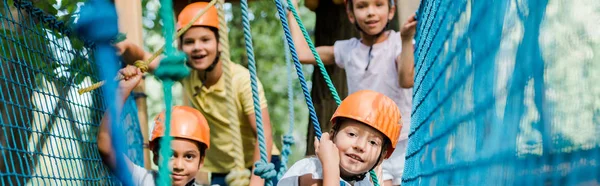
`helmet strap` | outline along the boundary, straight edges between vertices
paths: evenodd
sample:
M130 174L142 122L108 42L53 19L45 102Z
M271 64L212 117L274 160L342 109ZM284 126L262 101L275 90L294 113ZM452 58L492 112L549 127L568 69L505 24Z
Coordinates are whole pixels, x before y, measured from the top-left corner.
M195 87L196 91L195 89L196 93L192 96L194 97L200 95L201 91L201 90L204 86L207 80L208 74L209 73L214 69L219 61L220 57L220 52L217 52L217 56L210 66L205 70L204 69L204 74L202 79L201 77L202 84L201 82L201 87ZM191 65L188 63L186 63L187 66L191 68Z
M210 66L204 71L207 72L207 73L213 71L211 70L215 70L214 69L219 61L220 61L220 52L217 52L217 56Z

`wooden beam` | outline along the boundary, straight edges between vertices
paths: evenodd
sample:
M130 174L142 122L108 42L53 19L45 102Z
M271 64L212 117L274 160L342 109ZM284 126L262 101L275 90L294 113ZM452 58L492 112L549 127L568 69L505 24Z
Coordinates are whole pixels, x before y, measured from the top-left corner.
M143 38L142 15L142 4L141 0L115 0L115 4L119 17L119 24L120 32L126 33L128 40L139 46L144 46ZM136 97L136 103L138 110L138 116L141 130L143 137L143 142L147 143L149 139L149 132L147 108L146 97ZM146 148L144 148L144 167L147 169L151 169L150 151ZM133 92L138 93L145 93L145 81L142 79L138 86L134 88Z
M399 22L400 28L401 28L404 23L405 23L409 16L416 12L420 4L420 0L396 0L397 6L397 10L398 10L397 14Z

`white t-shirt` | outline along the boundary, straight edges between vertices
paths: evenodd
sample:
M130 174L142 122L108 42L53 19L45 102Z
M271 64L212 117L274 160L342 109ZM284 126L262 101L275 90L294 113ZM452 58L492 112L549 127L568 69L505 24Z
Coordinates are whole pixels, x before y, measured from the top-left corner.
M369 51L371 47L365 45L356 38L345 40L336 41L334 45L334 55L336 64L341 68L345 69L348 81L348 90L349 94L353 93L360 90L371 90L379 92L393 99L399 108L401 113L403 125L398 142L408 138L410 128L412 101L412 88L406 89L400 87L399 82L396 61L401 52L402 47L400 33L391 30L388 37L385 41L373 45L371 51L371 56L369 56Z
M304 175L311 174L313 179L323 179L323 172L322 165L320 161L317 157L312 157L308 158L305 158L294 163L283 176L279 181L277 185L280 186L298 186L298 178ZM355 182L354 186L371 186L373 185L369 177L369 173L367 173L364 179L359 181ZM342 186L352 186L351 184L343 180L339 180L345 184Z

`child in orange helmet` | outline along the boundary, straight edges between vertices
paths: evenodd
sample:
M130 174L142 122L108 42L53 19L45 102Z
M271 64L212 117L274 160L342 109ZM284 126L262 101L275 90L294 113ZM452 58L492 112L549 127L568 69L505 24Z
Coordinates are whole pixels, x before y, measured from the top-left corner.
M196 185L194 179L198 171L202 166L206 152L210 145L210 131L206 119L198 110L185 106L176 106L172 108L170 127L173 139L169 148L173 151L173 155L170 159L169 163L171 184L175 186ZM99 151L104 162L114 171L116 167L116 156L120 154L115 154L111 144L110 127L106 114L102 119L97 142ZM139 69L133 66L127 66L118 72L126 78L119 82L119 87L120 99L124 102L134 87L140 82L142 74ZM127 167L131 174L134 185L155 185L158 177L158 173L144 168L131 162L128 158L121 154L127 163ZM151 138L149 142L149 146L154 155L153 162L158 165L160 156L159 149L164 147L159 147L159 139L164 136L165 130L165 113L164 111L155 118L155 122Z
M225 178L235 167L234 156L240 156L232 151L233 146L231 142L234 138L231 134L231 123L238 123L240 127L245 168L253 170L253 163L260 160L258 143L256 138L257 132L250 82L250 77L248 69L236 63L229 63L232 76L230 85L225 85L223 64L219 58L221 48L218 41L220 28L216 7L210 7L179 39L179 49L186 53L188 58L185 64L192 69L190 75L182 80L185 105L190 105L202 112L208 121L211 129L211 141L214 147L208 150L203 171L211 172L211 184L226 186ZM271 162L276 165L275 169L278 169L279 151L272 141L272 132L267 103L262 85L259 80L258 84L260 104L262 111L263 127L267 149L267 155ZM121 52L125 62L132 65L136 60L148 59L152 55L130 42L126 41L117 44L117 48ZM178 14L177 25L177 30L181 29L189 23L201 11L208 6L208 2L196 2L188 5ZM231 99L235 99L235 116L231 117L227 114L230 110L226 102ZM253 174L250 180L252 186L259 186L264 185L264 180ZM160 59L156 59L149 66L150 73L159 66ZM226 86L231 86L233 98L226 93ZM205 178L204 174L200 173L198 178Z
M331 119L333 126L331 133L324 133L319 141L315 139L315 151L318 158L313 157L302 159L294 164L279 181L278 185L285 186L330 185L335 185L339 184L343 186L352 185L358 186L374 185L367 174L391 155L394 150L402 128L400 111L392 99L380 93L369 90L362 90L349 95L338 108Z
M324 65L335 65L346 72L348 90L349 94L362 90L373 90L381 93L393 99L404 117L402 121L405 128L410 128L412 107L412 89L414 82L414 54L413 40L417 26L416 13L410 16L399 32L389 29L388 26L396 12L395 0L344 0L348 19L360 33L360 37L355 37L336 41L329 46L318 46L316 49ZM404 130L398 138L398 148L390 158L382 163L383 171L384 186L400 185L404 167L404 162L408 140L409 130ZM290 28L300 62L307 64L316 64L316 60L302 34L299 26L292 14L288 12L288 20L290 20Z

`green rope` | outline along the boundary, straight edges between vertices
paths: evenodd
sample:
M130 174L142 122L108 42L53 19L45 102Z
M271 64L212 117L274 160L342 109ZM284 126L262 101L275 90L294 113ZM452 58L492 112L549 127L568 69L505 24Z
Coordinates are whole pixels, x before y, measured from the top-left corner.
M290 9L301 30L305 40L306 40L319 68L319 70L324 78L327 85L335 101L338 106L341 104L341 100L335 88L321 59L317 52L315 47L297 12L294 7L295 6L288 6L288 9ZM291 0L287 0L287 5L292 5L292 4Z
M308 44L310 48L312 53L315 58L321 72L327 84L329 89L332 94L337 105L338 107L341 103L341 100L338 95L336 90L332 83L328 74L316 50L314 45L307 32L294 6L288 6L288 8L293 14L303 34L304 38ZM369 170L369 174L375 186L379 186L379 184L377 176L374 170ZM287 0L287 4L289 5L293 5L291 1L292 0Z
M166 110L165 115L166 115L165 122L165 132L164 137L161 138L160 143L160 157L159 176L157 181L157 185L171 185L168 162L173 153L169 147L172 139L170 128L171 109L172 95L171 89L174 82L182 79L189 75L189 69L184 65L187 58L186 54L179 51L172 45L174 38L169 36L174 35L174 15L172 9L172 0L161 0L161 8L159 13L163 19L164 26L163 29L163 34L170 37L165 37L165 49L166 57L162 59L159 67L156 71L155 74L163 83L164 98Z

